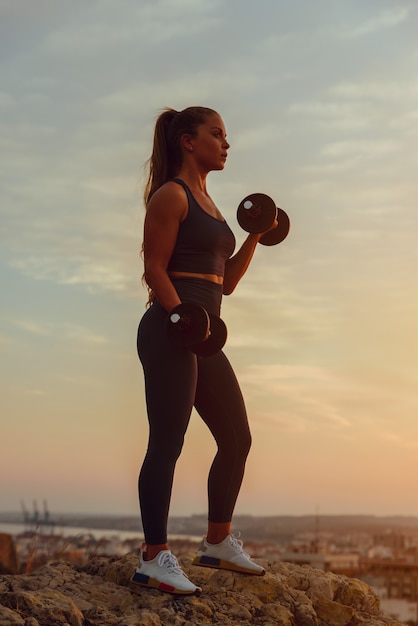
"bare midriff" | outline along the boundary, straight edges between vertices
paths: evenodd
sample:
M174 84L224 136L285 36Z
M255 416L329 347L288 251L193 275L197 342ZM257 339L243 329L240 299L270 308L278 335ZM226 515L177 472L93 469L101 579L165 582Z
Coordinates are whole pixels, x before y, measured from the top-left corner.
M204 274L198 273L184 272L170 271L169 276L173 278L188 278L186 277L195 278L206 280L221 285L223 284L223 277L215 274Z

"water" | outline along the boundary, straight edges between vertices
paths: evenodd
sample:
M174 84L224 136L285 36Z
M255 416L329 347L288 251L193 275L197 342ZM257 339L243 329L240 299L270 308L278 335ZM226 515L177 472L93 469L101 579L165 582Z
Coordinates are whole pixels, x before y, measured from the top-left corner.
M132 531L124 531L116 529L96 529L62 525L56 524L54 527L42 525L35 530L41 534L53 534L59 536L64 536L91 535L96 539L100 539L106 537L112 537L117 536L120 540L128 539L143 538L143 533ZM7 533L14 536L23 533L27 529L26 525L13 523L13 524L0 522L0 532Z
M121 541L129 539L135 539L144 540L143 532L121 530L117 529L100 529L60 525L56 524L54 527L44 526L38 528L37 531L41 534L53 534L57 536L72 537L83 535L90 535L97 540L104 538L116 537ZM28 529L24 524L10 523L4 523L0 522L0 533L6 533L15 536L21 534ZM199 542L202 537L189 535L174 535L170 534L170 539L178 539L189 540Z

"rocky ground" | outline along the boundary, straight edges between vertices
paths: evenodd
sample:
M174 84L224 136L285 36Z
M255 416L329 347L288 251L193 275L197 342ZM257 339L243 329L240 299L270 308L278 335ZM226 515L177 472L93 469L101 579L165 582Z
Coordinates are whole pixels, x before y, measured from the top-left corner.
M298 566L280 562L264 563L267 571L265 577L254 577L191 566L192 552L179 558L184 570L204 590L199 597L176 597L153 590L141 588L129 582L138 558L132 554L122 557L95 557L86 566L76 566L63 562L50 563L31 575L0 575L0 626L203 626L211 624L221 626L399 626L399 622L384 616L380 611L378 599L373 591L363 582L314 569L308 566Z

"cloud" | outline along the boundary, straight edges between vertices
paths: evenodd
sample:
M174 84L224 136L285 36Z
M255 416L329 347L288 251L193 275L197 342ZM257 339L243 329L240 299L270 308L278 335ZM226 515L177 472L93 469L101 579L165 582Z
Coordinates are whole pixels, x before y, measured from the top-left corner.
M11 346L13 342L11 338L9 336L1 335L0 333L0 348L4 348L4 349Z
M46 395L46 394L45 390L33 388L27 388L23 389L23 394L27 396L37 397L41 397Z
M69 340L84 344L88 344L96 346L104 345L109 343L109 338L92 331L82 326L67 323L61 325L61 331L64 337Z
M314 431L321 430L325 427L331 427L339 429L345 429L351 426L351 421L339 407L340 397L349 393L351 384L339 378L331 371L319 366L280 364L276 363L269 365L248 365L239 375L240 383L245 389L245 395L256 423L262 428L270 429L271 425L279 422L282 428L293 431Z
M413 9L410 7L396 7L398 8L382 11L381 13L366 20L356 26L348 28L343 32L343 36L347 38L355 38L360 37L384 30L396 27L407 19Z
M381 432L381 438L386 441L392 444L396 447L401 448L408 450L418 450L418 441L414 439L403 437L396 433L390 432Z
M131 291L134 281L132 274L127 267L123 267L116 259L114 264L110 258L103 259L102 264L93 258L78 257L73 252L71 265L69 264L64 251L60 254L39 257L33 256L22 259L12 259L9 264L14 268L20 271L25 275L35 280L45 280L54 282L60 285L77 285L84 286L89 292L104 291L127 295ZM119 272L115 264L120 266Z
M370 101L374 101L382 103L386 105L410 99L412 103L418 94L418 81L406 81L401 74L395 81L390 77L384 77L380 80L375 79L358 82L346 81L337 83L329 87L327 91L330 95L346 101L357 101L361 102Z
M368 159L383 155L399 152L401 149L401 145L399 141L383 139L380 138L373 141L369 140L348 140L334 142L323 145L320 151L320 156L333 159L351 159L355 156L355 159Z
M66 322L60 323L45 321L41 323L32 320L24 319L14 319L10 321L14 326L32 335L40 335L63 339L66 341L75 342L79 344L93 345L97 347L110 343L108 337L98 334L83 326Z
M186 1L160 0L137 3L128 0L124 2L124 10L115 10L115 3L101 0L100 2L93 2L88 9L91 19L78 19L76 14L72 20L50 32L43 42L41 50L46 55L60 55L82 57L85 61L112 50L117 51L134 47L141 50L146 48L164 45L187 36L199 37L220 23L215 13L219 3L217 1L209 4L198 0ZM126 10L130 15L130 19L126 21Z
M28 333L38 335L50 335L50 328L47 328L45 324L40 324L31 320L16 319L12 321L14 325Z
M411 129L416 115L416 109L415 105L418 94L418 81L411 77L410 72L400 73L395 81L392 76L384 75L379 79L366 73L362 80L354 81L343 81L339 80L323 89L317 98L292 103L288 106L287 115L300 118L303 127L309 128L313 124L325 132L326 136L339 130L346 136L350 133L361 133L362 138L373 133L382 138L381 128L384 124L386 130L385 135L403 141L407 136L392 131L404 125Z

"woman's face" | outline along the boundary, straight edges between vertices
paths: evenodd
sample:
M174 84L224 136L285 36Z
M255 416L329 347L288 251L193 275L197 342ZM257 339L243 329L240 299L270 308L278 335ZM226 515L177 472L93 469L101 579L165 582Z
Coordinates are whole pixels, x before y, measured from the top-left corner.
M224 124L222 120L217 114L213 114L202 124L198 126L197 135L189 139L189 143L186 147L190 152L201 167L207 171L220 170L224 168L227 156L227 151L230 146L226 139L226 132Z

